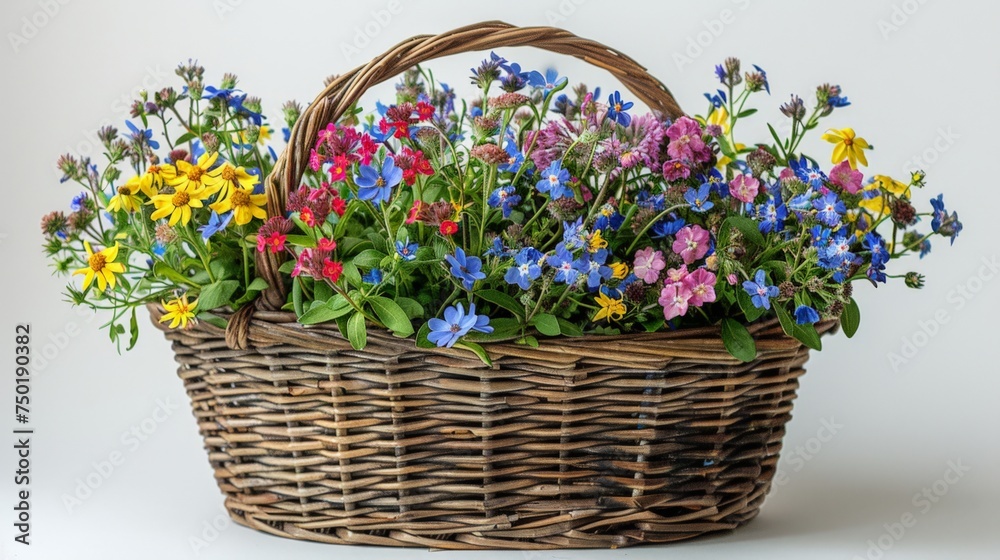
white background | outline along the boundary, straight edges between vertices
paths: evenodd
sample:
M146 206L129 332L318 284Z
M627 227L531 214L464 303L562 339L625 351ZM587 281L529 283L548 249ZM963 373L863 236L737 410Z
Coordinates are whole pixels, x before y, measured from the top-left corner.
M136 350L119 357L96 321L61 302L63 279L52 277L40 250L39 217L51 209L65 209L75 190L58 184L54 163L60 152L93 149L95 129L106 121L124 129L128 100L139 87L179 86L171 70L192 56L205 65L210 84L227 71L238 73L243 89L261 97L275 125L284 99L311 100L328 74L345 72L412 34L440 32L476 21L501 18L517 25L558 25L629 53L670 86L688 112L704 112L702 93L715 88L712 66L730 54L768 70L773 95L757 97L762 116L778 122L777 106L795 91L809 102L819 82L840 83L854 104L826 121L832 127L852 126L876 146L869 170L904 176L917 157L928 173L928 188L915 196L923 205L941 190L967 226L952 248L937 240L930 258L894 263L893 272L925 271L927 288L856 286L864 317L857 338L829 337L804 378L780 466L787 480L773 491L758 520L737 532L681 544L619 551L489 552L460 555L464 558L779 558L1000 558L1000 501L996 319L1000 280L982 262L998 258L997 120L998 53L997 3L899 0L821 2L533 0L529 2L404 2L390 15L387 2L267 2L260 0L49 2L50 16L38 0L7 0L0 7L2 98L0 261L2 319L2 407L0 545L4 559L331 558L432 558L426 551L338 547L275 538L228 523L167 345L157 331L147 326ZM35 353L50 356L33 379L32 546L13 543L12 407L14 324L32 323ZM525 48L500 51L530 69L556 64L565 76L613 91L608 75L572 60ZM445 60L435 67L442 80L461 85L482 53ZM63 503L88 476L102 483L73 509ZM744 143L768 139L761 121L740 129ZM942 495L927 509L913 496L934 486ZM888 527L910 513L917 523L892 536ZM124 461L104 478L99 467L115 453ZM943 482L951 461L969 469L962 477ZM824 159L830 146L814 138L805 148ZM152 432L143 442L124 435L134 427ZM823 423L839 425L831 438ZM192 538L209 545L195 552ZM893 351L905 361L892 366Z

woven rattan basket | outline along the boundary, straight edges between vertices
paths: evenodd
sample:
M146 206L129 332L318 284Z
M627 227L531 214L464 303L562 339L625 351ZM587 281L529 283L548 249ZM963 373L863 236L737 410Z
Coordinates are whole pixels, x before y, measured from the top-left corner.
M553 338L536 349L504 343L487 345L493 368L463 350L423 349L387 333L369 332L367 349L356 352L333 324L303 327L291 313L277 311L287 298L276 260L266 253L259 257L257 271L271 286L256 303L231 316L226 331L201 321L188 330L167 330L228 511L237 522L275 535L330 543L464 549L509 548L517 549L615 547L673 541L741 526L757 514L774 475L784 429L809 351L773 322L751 326L759 351L755 361L743 364L726 353L716 328L612 337ZM508 46L529 45L581 58L610 72L653 109L673 117L683 114L666 88L630 58L599 44L553 28L518 28L496 21L407 40L360 68L336 78L305 111L267 184L270 215L283 214L287 190L298 185L316 132L343 113L369 87L434 57ZM154 322L164 311L150 307ZM834 324L822 323L819 332L829 331Z

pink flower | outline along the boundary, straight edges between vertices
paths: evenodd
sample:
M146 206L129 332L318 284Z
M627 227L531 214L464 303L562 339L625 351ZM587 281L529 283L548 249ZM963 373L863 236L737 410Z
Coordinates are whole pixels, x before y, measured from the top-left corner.
M849 161L846 160L836 165L831 171L829 176L830 182L851 194L855 194L862 189L863 172L851 168Z
M687 160L696 160L696 154L700 154L705 151L706 146L702 138L702 130L699 124L691 118L685 116L679 118L668 128L666 133L670 140L667 150L669 156L674 159Z
M664 163L662 167L662 172L665 179L672 182L683 179L687 179L690 175L690 168L681 161L679 160L671 160Z
M658 302L663 308L665 319L669 321L674 318L686 314L689 304L689 300L692 294L683 284L672 284L664 287L661 292Z
M637 277L641 279L647 284L654 284L658 279L661 271L665 268L666 264L661 251L656 251L651 246L636 252L634 262L634 272Z
M779 181L784 184L792 180L797 178L795 172L790 168L784 168L779 175Z
M335 240L327 238L323 238L318 240L317 244L317 248L323 251L331 251L335 250L337 245Z
M682 280L682 286L686 288L691 294L688 304L699 307L706 303L714 302L716 299L714 288L716 281L716 275L704 268L698 268Z
M727 276L727 281L730 285L735 286L738 282L738 276L734 273L732 273Z
M758 194L760 183L756 178L740 173L730 183L730 193L736 198L745 203L751 203Z
M685 264L690 264L701 258L707 253L710 236L708 231L697 225L686 226L677 233L676 238L672 246L673 251L680 255Z
M687 265L681 265L680 267L667 270L666 281L666 285L672 284L681 283L688 274Z

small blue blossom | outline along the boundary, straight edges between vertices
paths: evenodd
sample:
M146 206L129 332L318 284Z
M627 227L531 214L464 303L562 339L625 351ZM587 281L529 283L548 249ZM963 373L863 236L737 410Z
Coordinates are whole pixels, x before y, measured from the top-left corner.
M552 68L547 70L544 75L537 71L533 71L529 73L528 82L531 86L543 89L543 96L547 97L552 90L566 83L568 78L564 77L560 78L556 69Z
M919 246L919 256L921 259L927 255L931 250L931 244L928 239L924 239Z
M513 255L513 254L504 244L501 238L498 236L493 238L492 245L484 252L484 256L490 257L507 258Z
M509 64L501 64L501 68L505 70L508 74L501 79L501 88L506 91L511 92L515 92L524 88L529 83L529 73L522 71L519 63L511 63Z
M684 193L684 198L689 204L692 210L696 212L704 212L714 207L714 203L709 200L710 191L710 187L707 183L695 188L690 188Z
M795 173L798 179L810 186L817 189L823 186L827 178L824 172L817 167L812 165L807 158L804 156L799 159L791 159L789 163L791 168Z
M395 241L395 247L396 253L405 261L412 261L416 259L416 253L419 247L417 242L410 242L408 237L405 242L400 240Z
M434 318L430 319L428 323L429 330L428 339L439 347L451 347L463 336L473 330L485 333L492 333L493 329L489 324L489 318L484 315L476 315L475 303L470 303L467 314L461 302L444 310L444 319Z
M584 252L584 254L574 262L574 266L579 272L587 277L587 286L590 291L595 291L603 281L607 281L612 277L613 273L612 269L605 265L608 255L607 249L601 249L594 253Z
M760 222L758 226L762 233L780 232L783 228L784 221L787 217L787 210L780 198L772 195L765 202L758 206L757 213Z
M542 256L540 252L531 247L526 247L519 252L515 257L515 266L510 267L507 271L504 277L505 281L509 284L516 284L522 289L527 290L530 286L532 281L538 278L541 274L541 267L539 263Z
M647 190L641 190L636 196L636 204L641 208L651 209L660 212L664 210L666 206L665 201L665 196L662 194L653 195Z
M82 192L71 199L70 209L74 211L79 211L85 207L86 201L88 197L87 193Z
M560 242L556 247L554 254L547 257L547 262L556 272L554 277L554 281L560 283L573 284L581 274L574 266L574 258L571 252L566 248L565 243Z
M487 204L491 207L496 208L500 208L504 219L509 218L513 208L521 202L521 197L515 193L515 188L511 185L496 188L490 195L487 200Z
M930 200L933 208L932 219L932 230L937 233L945 237L949 237L953 245L955 239L964 227L958 218L957 212L952 212L950 216L944 206L943 195L939 194L936 198Z
M699 174L698 177L701 186L707 185L711 191L708 192L717 194L721 198L725 198L730 195L728 183L718 169L713 168L706 174Z
M233 212L228 212L221 216L217 213L213 211L207 224L198 228L202 235L203 240L207 241L214 234L225 229L233 217Z
M720 82L721 83L725 84L726 82L727 73L723 65L724 64L717 64L714 70L717 77Z
M373 268L367 273L362 276L362 282L369 284L376 285L380 284L383 280L384 276L382 271L377 268Z
M563 222L563 242L568 249L575 250L583 247L586 242L586 233L583 226L583 218L579 217L575 222Z
M887 277L884 271L885 269L885 264L878 264L872 263L866 271L866 275L873 284L878 283L887 283Z
M813 201L813 206L817 211L816 218L822 223L830 227L835 227L840 224L840 220L846 209L844 203L838 198L836 194L831 192L821 198Z
M536 187L540 192L548 193L552 200L557 200L566 197L573 198L573 191L566 184L570 179L570 175L568 170L562 167L560 159L552 162L547 169L541 172L541 179L537 182Z
M794 312L795 319L797 324L812 324L818 322L820 319L818 312L812 307L805 305L798 305Z
M687 224L684 218L678 217L675 213L671 213L665 218L660 220L654 224L651 230L651 237L656 238L663 238L669 236L674 235Z
M871 252L871 264L876 267L887 263L889 259L888 249L884 238L879 234L875 232L868 232L863 239L863 246Z
M750 280L744 281L742 285L745 291L751 296L751 301L756 308L770 309L770 298L778 297L779 293L778 287L771 285L767 285L765 273L762 269L758 269L755 274L754 280Z
M451 267L450 271L453 276L460 280L463 287L468 290L472 290L474 285L477 280L482 280L486 278L486 274L481 271L482 266L482 262L480 258L473 256L467 256L461 247L457 247L454 255L446 255L445 258Z
M353 178L358 186L358 198L364 200L370 200L377 206L391 199L391 191L393 187L399 184L403 177L403 171L395 166L394 158L390 156L385 159L381 170L369 165L360 166L358 175Z
M613 94L609 95L609 107L605 116L610 120L615 121L622 126L628 127L631 121L631 116L625 112L633 106L634 102L623 102L619 91L615 91Z
M132 134L133 138L155 150L161 148L158 142L152 139L152 135L153 133L151 129L140 129L130 122L127 119L125 122Z
M766 91L770 96L770 89L766 71L757 65L755 63L753 66L755 70L763 76L764 82L764 86Z
M516 174L520 169L524 161L524 156L517 147L515 142L512 138L508 138L505 143L504 148L508 155L508 160L504 163L498 165L498 170Z
M727 97L725 92L721 90L717 90L716 94L704 93L704 97L712 104L714 108L719 108L726 104L727 100Z
M612 204L604 204L598 211L593 226L593 230L610 231L617 231L624 221L624 218Z

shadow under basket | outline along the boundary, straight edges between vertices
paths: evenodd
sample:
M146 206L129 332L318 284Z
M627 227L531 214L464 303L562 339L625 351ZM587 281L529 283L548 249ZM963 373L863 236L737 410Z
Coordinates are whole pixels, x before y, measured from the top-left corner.
M398 339L385 332L370 332L368 348L357 352L334 326L303 327L291 313L258 310L244 324L247 349L231 350L224 330L201 321L187 330L166 330L229 514L241 524L279 536L330 543L462 549L610 548L674 541L738 527L755 517L770 487L808 348L786 336L776 322L750 326L759 350L756 361L742 364L725 351L716 328L702 328L663 333L547 339L538 349L500 342L485 346L495 362L491 369L468 351L416 348L411 340ZM836 323L821 323L818 331L829 332ZM154 322L164 312L151 305Z

